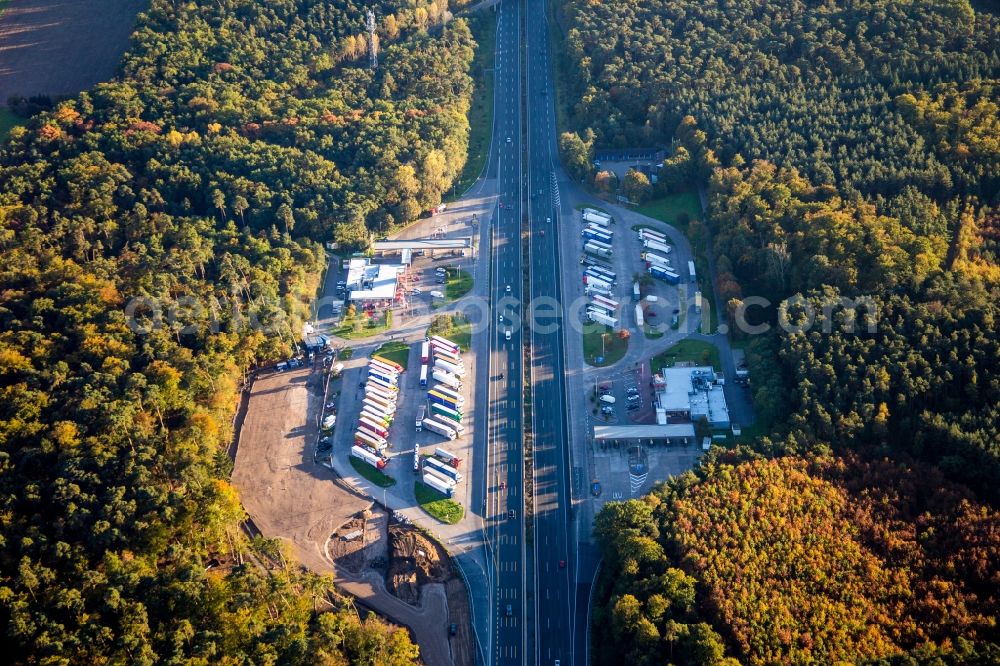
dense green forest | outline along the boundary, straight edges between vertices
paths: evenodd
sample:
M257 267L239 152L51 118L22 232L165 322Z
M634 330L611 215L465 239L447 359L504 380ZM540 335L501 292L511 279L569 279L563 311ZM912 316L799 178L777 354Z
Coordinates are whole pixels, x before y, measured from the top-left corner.
M770 325L767 334L732 333L748 349L758 420L767 433L752 448L770 460L734 468L715 464L643 501L663 514L640 528L617 529L616 512L638 510L611 504L598 521L611 566L603 590L616 612L621 602L630 619L596 624L609 644L634 644L646 663L716 663L724 652L750 662L992 663L996 660L997 504L1000 485L1000 308L1000 120L1000 21L964 1L899 3L882 0L805 2L633 0L613 5L570 0L557 13L563 33L568 129L559 142L570 173L601 188L589 160L596 146L663 146L670 151L654 187L621 186L632 199L704 187L711 205L706 220L687 227L712 243L720 300L734 322L751 297L766 296L772 305L748 310L749 323ZM657 568L612 554L637 533L657 543L642 542ZM958 564L969 541L983 546L975 571ZM876 474L896 492L857 486ZM942 503L942 493L964 498L965 504ZM920 545L889 544L904 537ZM704 659L689 655L701 645Z
M26 127L15 128L0 152L0 473L0 617L5 649L0 662L29 664L411 663L417 656L406 632L358 620L352 609L317 615L315 611L342 607L329 597L330 580L300 573L267 543L250 543L237 527L244 514L228 479L231 424L240 385L251 367L290 352L325 261L320 243L333 237L351 244L436 204L465 160L474 41L464 20L447 22L446 2L375 2L382 53L378 72L368 70L361 3L312 0L220 0L182 2L154 0L138 26L119 78L32 118Z

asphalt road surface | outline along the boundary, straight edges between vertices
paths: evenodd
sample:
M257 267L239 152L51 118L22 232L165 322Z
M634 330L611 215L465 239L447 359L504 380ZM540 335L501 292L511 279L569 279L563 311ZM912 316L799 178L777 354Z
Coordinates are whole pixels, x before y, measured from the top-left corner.
M523 276L520 242L522 207L522 133L519 35L521 11L518 0L503 0L499 6L496 46L493 146L489 175L496 177L498 207L491 232L491 275L489 291L491 304L489 383L489 430L488 434L486 535L492 564L492 590L494 620L491 663L512 665L526 663L524 507L522 451L522 329L520 325Z
M547 31L547 10L544 0L527 0L527 11L532 20L526 21L527 114L531 298L536 315L533 329L530 377L532 384L534 447L533 451L534 501L534 630L535 664L573 664L572 640L575 622L575 585L570 583L575 564L572 560L568 454L563 335L569 333L558 316L563 313L558 252L558 236L562 231L554 166L557 159L555 146L556 136L550 74L551 64Z

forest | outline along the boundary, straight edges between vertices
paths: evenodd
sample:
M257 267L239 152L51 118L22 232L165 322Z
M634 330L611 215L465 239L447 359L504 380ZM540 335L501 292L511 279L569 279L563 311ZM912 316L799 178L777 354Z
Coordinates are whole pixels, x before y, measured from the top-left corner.
M142 16L118 78L33 116L0 149L0 377L0 603L5 663L40 664L412 663L418 654L406 631L359 618L351 604L334 596L331 579L303 573L272 542L248 539L239 526L245 515L228 480L232 422L240 391L251 369L290 353L326 262L320 242L335 239L350 247L435 205L465 162L474 43L467 23L449 18L446 1L362 4L313 0L222 0L182 2L155 0ZM381 68L367 68L364 7L378 15Z
M599 519L604 549L636 548L636 558L613 557L601 590L619 619L600 617L594 626L610 644L635 646L635 659L649 663L720 663L729 658L752 663L992 663L998 656L994 592L1000 577L995 551L1000 481L1000 349L997 336L1000 293L1000 86L1000 20L966 1L897 3L881 0L802 2L631 0L616 5L570 0L560 5L567 123L559 145L569 173L600 190L605 182L591 164L594 148L654 146L669 150L656 184L622 181L622 191L632 199L704 188L710 204L706 219L691 221L687 232L702 236L715 255L715 285L730 320L769 327L762 335L735 329L733 339L747 350L760 435L749 448L711 455L696 473L663 487L644 499L655 519L619 529L638 508L610 503ZM973 570L955 566L970 541L984 547ZM895 496L856 484L875 474L894 488ZM705 625L700 641L692 645L693 628ZM690 655L696 646L706 647L703 661ZM763 295L770 305L746 307ZM968 535L942 528L949 521ZM919 541L919 554L902 540Z
M641 499L608 503L594 525L608 570L598 590L609 603L594 605L594 644L598 663L761 664L833 663L880 664L990 664L1000 658L996 622L998 610L996 561L1000 554L1000 516L928 465L900 459L822 456L766 458L748 450L711 455L701 468L661 485Z

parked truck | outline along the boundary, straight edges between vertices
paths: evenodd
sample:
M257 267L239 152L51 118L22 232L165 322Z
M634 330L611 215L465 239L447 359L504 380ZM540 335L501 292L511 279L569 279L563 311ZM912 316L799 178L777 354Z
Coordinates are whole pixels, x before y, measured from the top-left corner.
M668 239L666 235L660 232L647 228L641 228L638 233L639 240L652 240L664 244L668 244Z
M592 266L588 266L585 270L585 274L593 276L613 284L616 280L616 273L607 270Z
M427 397L431 404L442 404L453 409L459 409L460 406L455 399L450 396L445 395L433 389L427 392Z
M435 369L446 371L458 377L464 377L465 373L464 363L455 363L439 358L437 358L434 365Z
M635 315L637 327L641 329L644 324L644 314L643 309L641 303L637 303L635 306Z
M610 296L612 290L599 287L595 285L588 284L585 288L585 294L589 296L589 295L593 295Z
M362 407L361 415L365 416L370 419L387 427L391 425L393 419L391 415L381 410L377 410L374 408L366 405Z
M609 293L613 285L605 280L597 278L593 276L584 274L583 281L586 286L608 291Z
M436 433L450 440L453 440L457 438L457 432L451 427L440 422L432 418L425 418L423 421L423 428Z
M653 277L667 282L671 284L679 284L679 275L672 270L663 268L656 266L649 266L648 271Z
M671 269L671 262L664 256L651 252L645 252L641 255L647 266L654 265L664 268Z
M389 366L395 369L398 373L402 373L404 370L403 366L391 360L381 356L376 355L371 357L371 360L379 362Z
M428 363L430 356L430 342L426 340L421 343L421 363Z
M457 482L459 482L463 479L463 475L456 469L450 465L443 462L434 457L430 457L424 459L425 470L428 466L436 471L452 479Z
M614 311L620 306L619 302L607 297L597 295L593 295L591 298L593 303L612 311Z
M430 341L432 344L436 344L445 346L451 348L458 353L460 347L452 341L443 337L434 335L436 336L431 336Z
M640 301L641 296L640 285L638 281L633 282L632 297L633 301L636 302Z
M591 208L584 208L581 212L581 218L584 223L588 223L597 224L603 227L609 227L613 218L607 214Z
M456 376L443 370L436 370L432 374L433 379L453 389L457 389L461 387L461 380Z
M380 390L391 395L396 395L399 389L397 385L393 383L389 383L376 377L369 376L366 383L367 385Z
M605 244L597 241L589 241L584 244L583 251L601 257L610 257L612 254L612 249Z
M369 406L374 409L379 410L387 414L392 415L396 412L394 403L387 403L373 396L366 396L361 403L365 406Z
M448 464L456 469L460 467L462 460L447 450L437 447L439 448L435 448L434 455L439 459Z
M359 428L363 428L384 439L388 437L388 428L385 426L377 422L366 417L363 414L359 416L358 424Z
M362 460L379 470L383 470L386 466L386 460L380 456L360 446L354 445L351 450L351 456Z
M435 350L432 355L435 361L439 359L457 365L462 365L463 361L459 355L453 355L443 350Z
M460 424L463 418L462 410L447 406L446 404L431 404L431 411L435 416L439 416L447 420L456 424Z
M422 431L423 426L423 422L426 417L427 410L426 405L422 404L418 406L418 410L415 421L415 427L416 431Z
M607 232L602 232L596 229L590 228L582 230L581 237L588 241L598 241L610 245L613 241L613 236Z
M424 484L439 492L447 498L452 498L454 484L449 484L439 478L433 474L424 473L422 479Z
M441 384L437 384L432 389L455 400L460 405L464 405L465 400L463 396L455 390Z
M643 245L647 250L656 252L665 255L669 254L672 250L672 246L652 240L644 240Z
M376 398L381 400L390 404L395 404L396 400L396 394L394 393L388 392L376 386L369 382L365 387L365 396L369 398Z
M387 448L388 444L387 440L366 430L359 428L354 434L354 441L355 445L364 446L380 452Z
M588 315L591 320L597 323L603 324L616 329L618 324L618 319L596 312L588 312Z

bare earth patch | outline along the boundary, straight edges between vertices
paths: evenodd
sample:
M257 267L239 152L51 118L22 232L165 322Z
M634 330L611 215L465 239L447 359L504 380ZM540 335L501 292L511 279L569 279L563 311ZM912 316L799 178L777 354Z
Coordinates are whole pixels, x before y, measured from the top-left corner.
M244 505L257 527L265 536L283 538L291 541L301 562L315 571L331 571L331 564L324 556L325 543L338 528L371 505L371 501L346 488L331 470L314 461L311 447L317 436L316 415L321 406L321 398L314 384L320 380L306 368L295 371L265 375L254 383L241 433L232 478Z
M148 6L148 0L11 0L0 16L0 105L5 105L10 96L49 95L55 97L72 96L114 76L133 30L137 14Z

